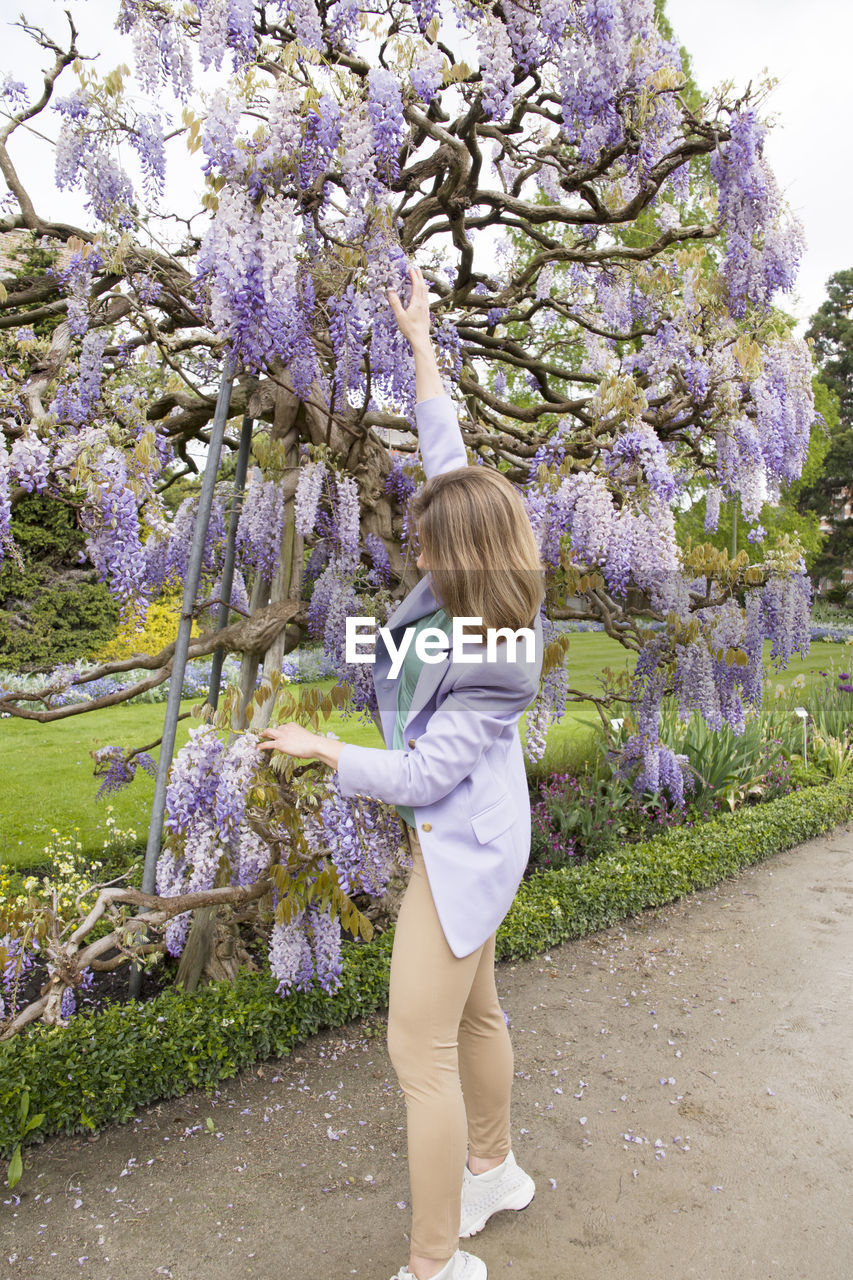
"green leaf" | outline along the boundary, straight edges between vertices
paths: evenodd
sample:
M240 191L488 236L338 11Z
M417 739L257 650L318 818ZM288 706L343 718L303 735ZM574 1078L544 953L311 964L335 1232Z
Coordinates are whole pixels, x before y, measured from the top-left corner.
M7 1179L7 1184L11 1189L15 1186L22 1176L23 1168L20 1145L16 1150L11 1159L8 1166Z

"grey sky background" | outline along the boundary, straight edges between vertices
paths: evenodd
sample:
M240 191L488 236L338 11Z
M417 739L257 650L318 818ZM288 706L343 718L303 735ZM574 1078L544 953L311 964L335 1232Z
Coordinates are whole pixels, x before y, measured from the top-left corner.
M853 265L853 227L849 213L853 179L848 121L853 105L850 59L853 48L853 4L846 0L715 0L712 6L694 0L667 0L667 14L679 41L689 50L695 81L705 94L726 79L733 79L738 93L752 80L756 86L765 69L780 81L767 99L763 113L774 113L778 119L765 144L765 152L787 201L805 226L806 247L796 288L790 296L778 295L778 301L801 321L799 332L824 299L828 276Z
M678 40L688 48L699 88L706 94L725 80L733 80L736 94L766 71L780 80L762 110L776 115L778 123L767 140L766 153L784 194L805 227L806 247L795 292L777 300L798 318L800 332L823 299L828 276L853 264L848 200L853 181L846 123L853 99L850 83L850 52L853 47L853 4L846 0L718 0L711 7L693 0L667 0L667 12ZM83 222L82 201L76 193L56 193L53 182L53 158L49 146L31 134L25 138L19 133L11 142L11 155L40 212ZM113 29L117 7L113 0L90 0L73 8L80 27L79 46L83 52L101 54L97 66L102 73L129 56L128 42ZM7 4L0 27L0 74L10 71L36 89L45 56L13 25L15 9ZM171 144L168 183L170 202L184 215L197 207L197 154L189 163L182 139ZM61 0L25 0L26 19L44 27L62 43L68 30ZM36 124L55 138L58 118L49 110ZM164 93L162 105L169 111L172 95Z

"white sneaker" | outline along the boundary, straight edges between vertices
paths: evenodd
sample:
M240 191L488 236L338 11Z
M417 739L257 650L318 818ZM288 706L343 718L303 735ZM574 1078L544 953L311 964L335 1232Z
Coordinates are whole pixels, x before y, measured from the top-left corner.
M506 1209L521 1210L531 1202L535 1193L535 1184L532 1178L517 1165L514 1155L511 1150L502 1164L480 1175L474 1175L466 1165L464 1170L461 1208L460 1237L467 1238L481 1231L494 1213Z
M443 1269L434 1276L431 1280L487 1280L487 1267L483 1260L458 1248ZM415 1276L406 1263L391 1280L415 1280Z

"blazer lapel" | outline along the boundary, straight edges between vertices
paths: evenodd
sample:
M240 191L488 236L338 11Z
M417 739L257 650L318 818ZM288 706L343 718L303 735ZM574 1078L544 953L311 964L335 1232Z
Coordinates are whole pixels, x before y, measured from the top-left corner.
M440 606L432 591L428 573L416 585L390 615L384 625L394 634L395 643L399 644L402 632L420 618L436 611ZM397 678L390 678L391 656L381 634L377 632L376 643L375 683L386 744L392 741L396 712ZM450 656L449 652L437 663L423 663L406 719L406 724L425 706L434 693L448 666Z
M428 573L417 583L403 600L389 615L385 625L389 630L394 630L399 627L403 627L425 615L434 612L439 606L432 592L430 578Z
M438 661L422 664L405 722L404 728L432 698L441 680L448 670L450 663L450 649Z

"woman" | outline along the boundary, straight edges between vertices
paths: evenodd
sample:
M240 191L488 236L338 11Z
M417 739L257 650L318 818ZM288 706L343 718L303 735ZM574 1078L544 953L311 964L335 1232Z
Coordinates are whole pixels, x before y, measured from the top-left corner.
M412 300L404 310L396 291L388 290L390 306L414 353L419 443L427 481L410 505L421 549L416 565L427 573L386 621L397 653L406 629L432 632L432 652L449 642L454 618L467 620L464 651L437 653L438 661L420 661L412 635L402 666L392 678L392 652L378 632L373 673L383 735L391 750L362 747L315 734L293 722L265 731L264 747L302 758L316 758L335 768L343 795L366 795L398 806L412 855L411 876L398 913L390 968L388 1050L406 1100L412 1219L409 1261L392 1280L486 1280L485 1262L458 1248L458 1238L476 1234L495 1211L524 1208L534 1196L534 1181L516 1165L510 1142L510 1093L515 1070L512 1047L494 983L495 934L515 895L530 853L530 805L517 721L537 692L542 662L542 573L536 542L521 498L505 476L483 467L469 465L451 398L445 393L431 342L427 285L419 269L412 267ZM499 636L490 650L488 628L528 629L529 646Z

